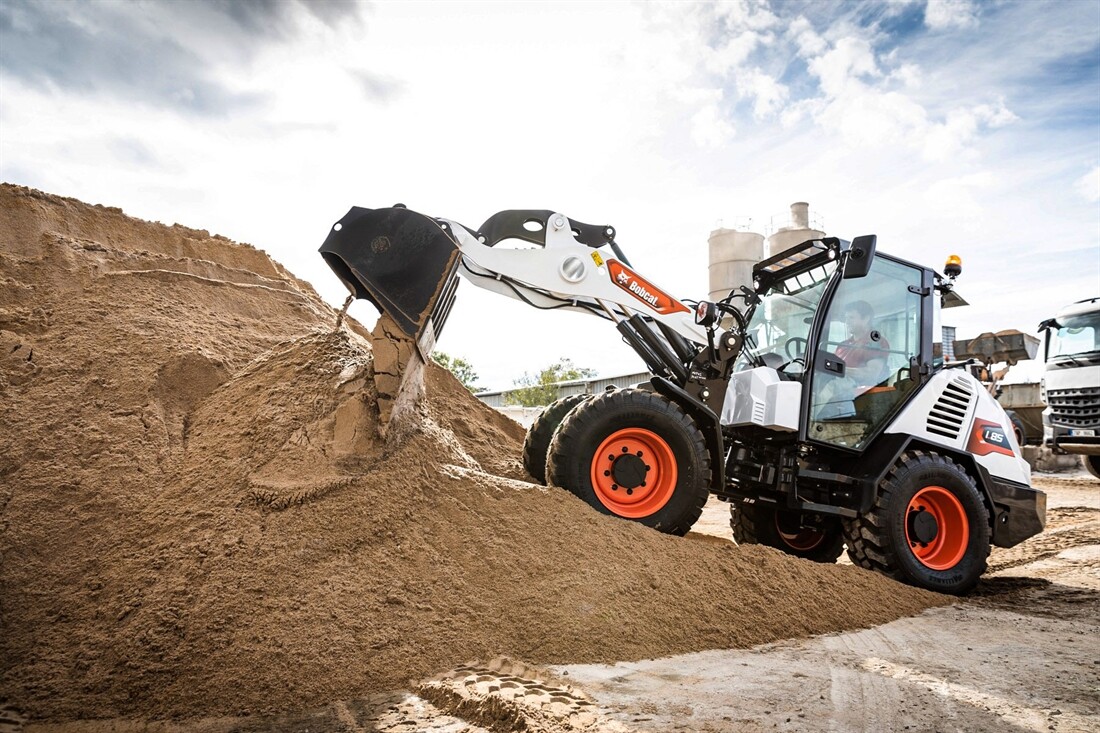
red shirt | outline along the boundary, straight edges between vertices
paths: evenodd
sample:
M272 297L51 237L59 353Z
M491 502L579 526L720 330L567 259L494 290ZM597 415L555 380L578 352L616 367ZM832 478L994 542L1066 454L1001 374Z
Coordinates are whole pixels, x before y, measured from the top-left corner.
M889 343L885 337L881 337L876 341L868 339L858 342L851 338L847 339L837 347L836 355L845 362L846 367L853 368L864 368L872 361L877 359L884 360L881 369L882 374L875 381L885 378L887 372L885 361L888 357L887 351L890 347Z

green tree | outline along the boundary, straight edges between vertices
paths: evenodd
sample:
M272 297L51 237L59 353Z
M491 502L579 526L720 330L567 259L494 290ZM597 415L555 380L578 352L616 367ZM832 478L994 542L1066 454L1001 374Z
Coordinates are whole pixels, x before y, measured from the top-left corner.
M569 358L562 358L539 372L535 376L525 373L523 377L513 382L518 388L507 394L505 398L505 404L532 407L548 405L559 397L558 391L554 383L589 378L596 375L596 370L584 367L577 367Z
M453 357L444 352L438 351L432 353L432 360L449 371L471 392L477 392L483 389L476 384L478 376L470 362L460 357Z

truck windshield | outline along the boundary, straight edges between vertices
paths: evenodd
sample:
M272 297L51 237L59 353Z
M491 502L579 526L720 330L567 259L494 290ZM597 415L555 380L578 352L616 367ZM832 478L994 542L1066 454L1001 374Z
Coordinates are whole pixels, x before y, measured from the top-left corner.
M1051 340L1049 352L1049 359L1061 356L1073 356L1100 351L1100 311L1063 318L1060 320L1058 329L1049 331Z
M744 352L737 365L738 370L763 364L774 367L787 364L787 374L804 371L806 346L810 328L827 284L836 269L836 262L830 263L775 281L763 295L761 303L757 306L749 323Z

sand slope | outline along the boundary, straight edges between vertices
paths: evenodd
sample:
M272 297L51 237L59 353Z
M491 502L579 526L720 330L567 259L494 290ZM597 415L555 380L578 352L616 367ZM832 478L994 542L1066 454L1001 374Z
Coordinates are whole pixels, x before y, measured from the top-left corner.
M417 431L397 446L380 442L371 350L360 326L333 331L336 315L314 292L258 250L195 230L136 221L119 212L4 184L0 192L0 694L37 719L70 720L123 715L154 718L294 710L387 688L474 659L506 654L541 664L610 661L737 646L881 623L949 600L849 567L812 565L764 548L693 542L599 515L564 491L529 484L519 463L522 428L472 398L447 372L431 367Z

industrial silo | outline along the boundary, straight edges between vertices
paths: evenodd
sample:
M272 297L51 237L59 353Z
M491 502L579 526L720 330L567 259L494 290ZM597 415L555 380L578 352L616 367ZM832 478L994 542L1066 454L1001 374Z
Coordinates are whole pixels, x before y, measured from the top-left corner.
M765 257L772 257L807 240L824 237L822 225L816 218L811 216L808 202L796 202L791 204L789 214L779 214L772 217L770 231L765 250Z
M725 298L730 291L744 285L752 287L752 267L764 257L764 235L747 230L747 226L735 229L719 228L711 232L709 239L709 300L716 301Z

